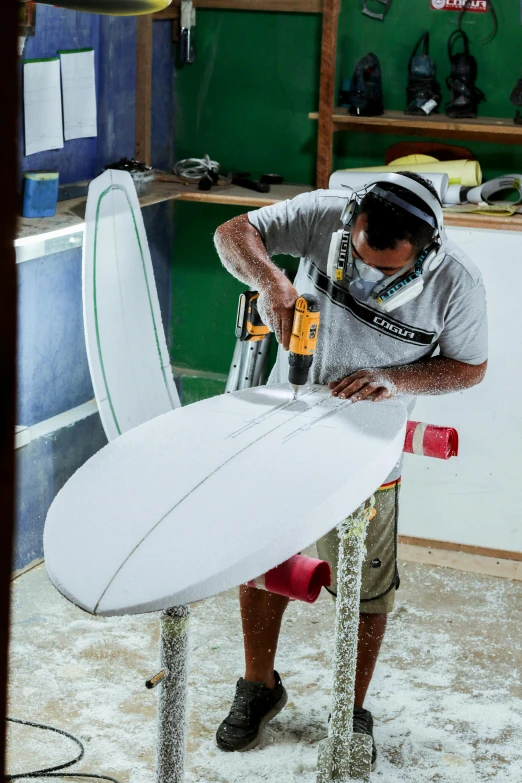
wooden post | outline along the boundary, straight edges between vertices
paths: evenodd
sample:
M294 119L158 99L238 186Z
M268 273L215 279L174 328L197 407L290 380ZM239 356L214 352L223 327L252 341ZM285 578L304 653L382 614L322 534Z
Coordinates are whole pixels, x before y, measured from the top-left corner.
M332 169L333 145L333 121L334 99L339 8L339 0L324 0L323 9L322 41L321 54L318 136L317 175L317 188L327 188L329 179Z
M137 17L137 45L136 68L136 109L135 158L147 165L151 165L151 135L152 113L152 58L153 36L153 18L151 14Z

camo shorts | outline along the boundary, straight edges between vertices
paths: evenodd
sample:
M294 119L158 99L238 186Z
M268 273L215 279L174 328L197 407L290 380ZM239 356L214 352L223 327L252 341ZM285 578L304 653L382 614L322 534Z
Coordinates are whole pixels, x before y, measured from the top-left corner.
M360 601L360 612L368 614L387 614L393 610L396 591L400 582L397 565L397 539L398 503L401 479L382 485L375 494L375 515L368 525L366 540L366 552L362 570L362 583ZM337 591L337 572L339 539L336 528L316 542L319 558L328 561L332 569L332 584L328 590L335 598Z

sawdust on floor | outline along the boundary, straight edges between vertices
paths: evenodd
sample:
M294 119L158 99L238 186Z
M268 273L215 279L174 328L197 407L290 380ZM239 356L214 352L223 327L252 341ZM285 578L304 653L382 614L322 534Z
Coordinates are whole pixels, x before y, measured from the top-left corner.
M401 565L402 583L366 706L374 713L379 758L372 780L384 783L471 783L480 782L519 783L522 775L522 583L410 563ZM18 578L13 584L9 715L60 727L82 738L87 752L79 767L84 771L113 775L124 783L152 783L154 775L157 691L146 691L143 681L158 668L159 615L112 618L93 618L64 600L48 582L43 565ZM237 677L242 674L242 644L236 590L192 606L190 638L189 726L186 783L310 783L315 782L317 743L326 736L332 672L334 604L326 594L313 607L294 602L285 615L277 665L289 694L288 707L267 727L261 747L244 754L224 754L215 747L214 732L230 706ZM65 738L10 723L8 770L11 774L57 763L75 755L76 748Z

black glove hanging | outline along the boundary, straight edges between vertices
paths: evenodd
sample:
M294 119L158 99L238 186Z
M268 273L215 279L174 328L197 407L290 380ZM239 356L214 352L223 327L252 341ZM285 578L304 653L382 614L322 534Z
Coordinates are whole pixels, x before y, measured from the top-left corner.
M469 52L469 39L464 31L456 30L451 35L448 42L448 54L451 64L451 74L445 81L451 93L451 99L446 105L446 113L449 118L473 118L477 116L477 104L486 100L484 93L474 84L477 77L477 64L475 59ZM453 50L455 43L462 38L464 51L454 54Z
M437 112L442 100L442 94L440 86L435 77L436 71L435 62L429 54L429 31L421 35L414 48L408 64L408 84L406 90L408 106L404 114L426 116Z

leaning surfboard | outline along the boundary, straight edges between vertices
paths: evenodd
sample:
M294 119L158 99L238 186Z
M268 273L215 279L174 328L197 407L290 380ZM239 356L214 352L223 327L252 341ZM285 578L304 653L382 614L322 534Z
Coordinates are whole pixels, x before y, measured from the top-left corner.
M361 504L387 478L403 449L407 414L401 401L351 403L333 398L326 387L310 387L294 402L288 385L254 388L205 400L160 416L115 439L83 465L59 492L48 513L44 536L45 564L53 584L74 603L93 614L108 615L145 612L193 602L247 581L278 565L325 534Z
M132 178L127 172L109 170L91 182L87 203L83 255L83 303L86 346L93 385L103 426L109 441L144 422L179 407L180 403L173 379L161 318L150 253L140 207Z

